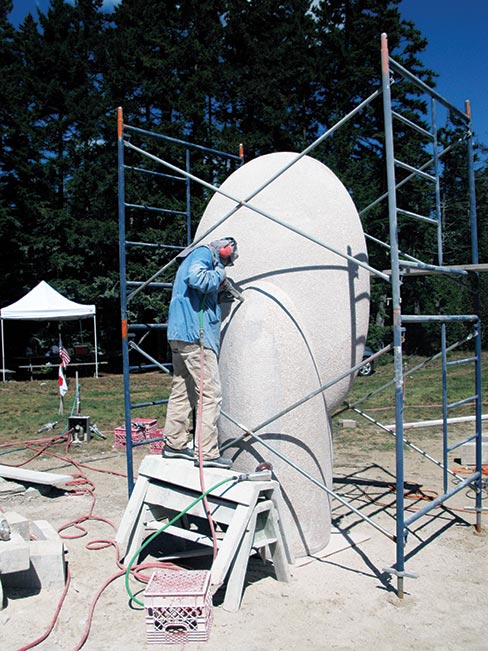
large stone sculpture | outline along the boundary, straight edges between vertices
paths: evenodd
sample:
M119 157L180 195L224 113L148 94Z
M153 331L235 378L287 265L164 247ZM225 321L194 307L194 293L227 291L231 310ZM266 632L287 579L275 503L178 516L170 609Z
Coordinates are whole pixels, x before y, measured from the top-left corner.
M238 242L240 257L229 273L243 293L244 303L233 303L223 322L220 366L223 388L223 413L218 427L221 442L242 437L243 431L236 423L251 431L270 420L255 433L278 452L279 456L248 435L233 444L226 453L235 459L234 468L244 471L253 470L263 459L271 462L289 510L293 533L292 546L297 557L314 553L328 545L331 524L330 496L285 460L291 462L326 486L332 486L332 446L330 414L344 399L354 379L351 375L309 400L301 402L308 394L346 372L360 360L367 333L369 310L369 274L353 260L366 261L366 246L360 221L353 202L341 182L325 165L310 157L299 157L292 153L276 153L254 159L234 172L220 188L227 196L215 194L204 213L196 235L200 236L229 214L204 240L209 241L221 236L234 236ZM273 218L236 204L230 197L246 200L252 196L248 202ZM275 416L297 402L302 404L279 418ZM268 187L255 194L267 181L286 168ZM296 232L292 228L308 235L313 241ZM323 247L317 241L332 247L333 251ZM337 251L348 255L349 259L339 256Z

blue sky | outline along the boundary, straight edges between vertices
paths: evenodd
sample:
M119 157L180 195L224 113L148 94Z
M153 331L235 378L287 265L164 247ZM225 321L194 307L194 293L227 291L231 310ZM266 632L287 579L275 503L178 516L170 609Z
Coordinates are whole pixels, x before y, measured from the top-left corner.
M437 86L438 92L453 105L464 111L465 100L469 98L471 105L473 129L478 140L488 145L488 0L402 0L400 7L401 13L404 18L412 21L427 39L429 44L422 57L424 65L438 73ZM49 0L14 0L14 10L11 17L15 23L22 19L30 11L36 16L36 6L44 12L49 5ZM120 0L105 0L104 6L108 8Z
M51 0L13 0L13 11L11 15L11 20L16 24L21 21L30 11L36 18L37 16L36 9L38 8L44 13L49 6ZM104 7L109 8L116 4L118 4L119 0L104 0Z
M473 130L478 140L488 145L488 0L402 0L400 7L403 18L412 21L428 41L428 45L422 57L423 64L439 74L436 88L439 93L452 104L464 111L465 100L470 99Z

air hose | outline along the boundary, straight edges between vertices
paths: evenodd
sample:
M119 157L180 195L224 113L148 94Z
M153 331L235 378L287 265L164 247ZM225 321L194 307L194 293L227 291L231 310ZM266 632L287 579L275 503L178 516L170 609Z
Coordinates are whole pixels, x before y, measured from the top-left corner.
M140 606L145 606L142 602L137 599L131 591L129 585L129 577L132 566L142 551L161 533L176 522L191 509L202 500L210 493L226 483L239 480L239 476L234 476L222 480L204 492L171 520L150 536L135 553L128 564L125 574L125 587L130 599Z
M206 499L205 490L205 482L203 470L202 443L203 403L204 369L204 358L205 354L204 347L204 326L203 322L204 313L203 309L207 294L203 294L200 305L199 316L199 326L200 364L199 387L198 415L197 420L198 459L199 463L199 471L200 485L202 493L205 497L203 499L203 503L211 534L213 543L213 559L215 560L217 553L217 538L213 521L211 515L208 503Z

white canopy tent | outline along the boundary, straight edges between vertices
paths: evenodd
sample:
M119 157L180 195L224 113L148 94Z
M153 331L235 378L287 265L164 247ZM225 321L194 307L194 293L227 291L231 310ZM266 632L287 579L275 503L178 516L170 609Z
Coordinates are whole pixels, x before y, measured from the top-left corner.
M1 333L2 363L3 381L6 380L4 339L4 320L62 321L89 318L93 318L95 361L95 374L98 378L98 354L96 320L96 305L84 305L68 300L44 281L42 281L22 298L9 306L0 309Z

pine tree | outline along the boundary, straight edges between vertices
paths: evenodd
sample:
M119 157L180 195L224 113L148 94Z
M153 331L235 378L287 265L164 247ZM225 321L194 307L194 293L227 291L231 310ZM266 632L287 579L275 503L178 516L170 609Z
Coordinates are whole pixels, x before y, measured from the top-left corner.
M29 15L16 30L9 24L10 0L0 0L0 53L3 65L0 92L0 182L2 193L0 205L0 285L4 305L17 298L44 277L72 298L99 304L102 327L115 331L118 310L116 108L122 105L126 124L236 154L240 142L245 143L246 159L272 151L300 151L380 86L380 34L386 31L392 56L430 85L436 76L423 66L421 56L427 42L413 24L402 19L400 0L206 0L122 0L111 15L102 13L102 0L52 0L48 11ZM324 142L313 154L334 170L349 190L360 211L386 190L382 104L380 98ZM127 197L133 203L186 212L186 182L159 176L140 177L128 168L125 173ZM186 243L186 216L128 211L128 239L175 245ZM458 246L467 239L456 219L465 192L463 162L456 158L443 164L448 188L443 196L446 224L445 253L456 250L462 259L468 252ZM400 245L427 262L437 262L431 226L415 226L402 217L399 224ZM394 108L421 126L428 126L428 106L411 83L393 83ZM395 123L395 157L418 167L430 156L425 138ZM218 185L232 170L232 164L196 149L189 154L190 172ZM425 215L432 211L433 191L425 180L414 180L398 192L400 206ZM159 157L184 169L186 151L168 141L138 135L138 143ZM135 274L143 278L166 262L173 253L161 251L146 256L135 250L129 259ZM385 203L364 212L365 231L382 240L389 240ZM164 320L163 298L147 295L133 307L149 320ZM194 229L212 192L191 182L191 220ZM371 262L379 269L389 265L387 252L370 247ZM414 307L419 295L414 285L404 289L405 302ZM167 171L158 163L145 158L143 167L160 172ZM131 151L126 151L127 168L142 163ZM486 186L486 166L477 171L482 189Z

